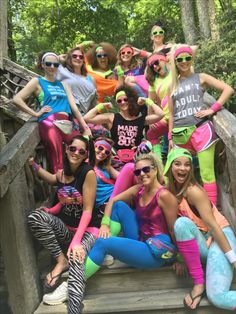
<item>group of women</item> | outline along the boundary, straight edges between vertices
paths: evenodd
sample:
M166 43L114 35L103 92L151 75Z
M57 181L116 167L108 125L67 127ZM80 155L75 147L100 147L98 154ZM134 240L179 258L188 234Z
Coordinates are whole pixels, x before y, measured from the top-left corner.
M236 311L236 291L230 290L236 259L236 238L228 222L217 210L217 190L214 167L214 154L217 137L210 117L220 110L233 92L230 86L204 73L194 73L193 68L194 49L186 45L172 45L164 44L165 27L159 22L152 27L153 54L125 44L119 49L116 63L116 52L113 46L107 43L96 44L89 42L84 42L64 55L58 56L52 52L41 54L39 60L39 67L44 70L44 77L34 78L14 97L14 101L22 110L38 118L40 135L46 149L51 168L51 173L44 169L30 157L29 162L37 174L49 183L57 186L56 201L51 208L42 207L33 211L28 218L30 228L35 236L55 259L55 264L44 280L45 293L52 293L60 285L62 274L69 269L68 290L68 313L81 313L86 279L93 275L101 266L106 255L111 255L131 266L145 268L158 268L164 265L172 265L177 273L182 272L184 262L194 282L193 290L184 298L184 306L194 310L200 303L205 291L210 301L217 307ZM206 87L220 90L220 98L208 109L204 109L203 96ZM169 152L164 172L162 168L160 143L163 136L167 136L169 143ZM203 188L194 178L192 159L193 154L197 155ZM95 125L108 129L111 139L104 137L92 138ZM38 101L37 112L28 107L25 101L33 93ZM115 111L111 102L105 100L105 96L114 97L116 104ZM202 266L203 260L207 260L205 273ZM123 237L118 236L122 229ZM145 135L150 142L144 140ZM116 167L118 161L121 167Z

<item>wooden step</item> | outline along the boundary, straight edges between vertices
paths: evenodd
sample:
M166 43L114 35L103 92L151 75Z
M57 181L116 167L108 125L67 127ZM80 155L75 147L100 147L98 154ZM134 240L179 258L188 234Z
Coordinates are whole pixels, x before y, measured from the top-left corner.
M157 290L137 292L129 292L106 294L99 294L87 296L83 302L84 305L83 314L103 314L107 313L126 314L184 314L190 313L183 306L183 298L190 289L168 289L166 290ZM229 314L233 311L229 311L218 309L210 305L206 298L203 298L200 307L192 313L199 314ZM67 309L66 304L58 306L48 306L41 304L34 314L67 314Z

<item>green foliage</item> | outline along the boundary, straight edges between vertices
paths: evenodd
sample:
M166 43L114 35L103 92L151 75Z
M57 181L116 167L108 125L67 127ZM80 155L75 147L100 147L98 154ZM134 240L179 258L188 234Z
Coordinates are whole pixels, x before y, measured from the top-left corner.
M236 30L234 25L236 18L236 7L235 9L227 10L224 12L220 12L218 19L220 35L220 39L216 41L203 41L199 42L200 48L197 54L197 58L195 68L196 72L204 72L209 74L227 83L235 89L236 83L236 57L235 59L236 44L235 40L236 36ZM226 106L231 112L236 113L236 107L235 109L236 99L236 93L230 99L226 105ZM210 92L214 97L218 98L218 93L212 91Z

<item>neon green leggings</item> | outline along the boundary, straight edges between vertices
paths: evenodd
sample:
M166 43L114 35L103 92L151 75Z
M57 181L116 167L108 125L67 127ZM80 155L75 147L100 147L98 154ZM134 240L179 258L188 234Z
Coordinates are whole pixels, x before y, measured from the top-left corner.
M199 163L200 173L203 183L212 183L216 181L215 174L214 165L215 145L216 144L213 144L207 149L201 152L198 152L197 155Z

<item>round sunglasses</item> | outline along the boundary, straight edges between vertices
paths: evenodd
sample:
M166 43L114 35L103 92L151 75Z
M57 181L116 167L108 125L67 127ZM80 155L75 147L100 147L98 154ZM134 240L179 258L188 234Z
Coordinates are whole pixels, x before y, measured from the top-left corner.
M68 150L73 153L78 153L83 156L84 155L87 153L87 152L88 151L83 148L79 148L75 146L71 145L69 147L68 145Z
M126 97L122 98L121 100L121 98L116 101L119 105L120 104L124 102L127 102L128 100L128 98Z
M134 170L134 175L136 176L140 176L142 171L144 173L146 173L144 174L150 173L151 169L154 169L154 166L144 166L143 168L137 169Z
M192 56L185 56L181 57L178 57L175 59L177 63L185 62L189 62L192 61Z
M152 34L153 36L164 35L164 30L159 30L161 31L153 31Z
M59 67L59 63L57 62L53 62L45 61L44 64L46 67L51 67L58 68Z
M104 151L105 155L108 156L111 154L111 151L108 150L104 147L100 145L98 146L95 145L95 146L100 152Z
M84 56L82 55L76 54L72 54L72 58L74 59L78 59L83 60L84 58Z
M125 55L126 54L130 55L134 53L130 50L126 50L128 51L125 50L123 51L121 51L121 55Z

